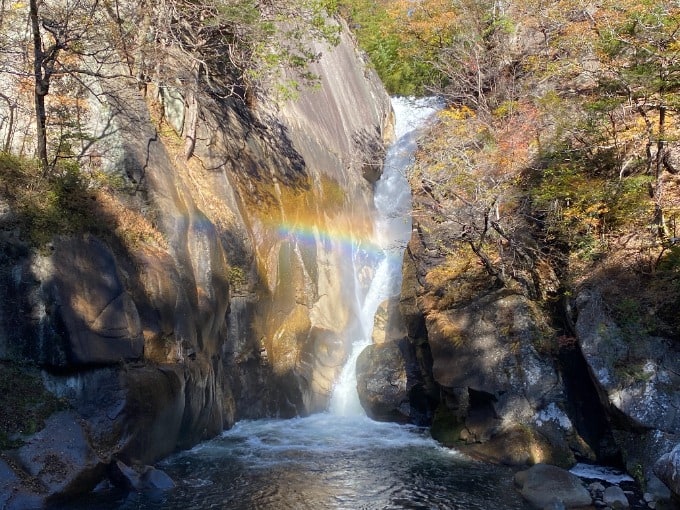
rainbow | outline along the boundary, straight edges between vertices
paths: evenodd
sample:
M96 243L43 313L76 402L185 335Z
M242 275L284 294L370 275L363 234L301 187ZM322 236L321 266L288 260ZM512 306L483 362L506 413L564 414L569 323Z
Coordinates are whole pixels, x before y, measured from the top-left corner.
M357 223L345 222L336 222L334 226L324 227L318 222L280 222L273 226L280 239L290 239L308 246L322 245L329 250L339 249L343 254L351 254L359 250L370 253L380 254L384 251L375 241L373 227L367 228L365 224L368 220L362 220L357 227L351 228ZM342 223L346 223L344 229Z

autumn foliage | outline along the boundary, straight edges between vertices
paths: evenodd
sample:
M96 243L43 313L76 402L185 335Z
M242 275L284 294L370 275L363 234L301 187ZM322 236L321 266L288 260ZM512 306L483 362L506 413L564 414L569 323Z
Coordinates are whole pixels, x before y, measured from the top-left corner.
M680 199L680 132L678 124L680 109L680 6L675 2L659 0L590 2L577 0L466 1L421 0L372 3L372 10L362 10L360 1L345 1L344 12L350 12L359 38L391 91L397 94L437 94L447 99L448 107L441 112L438 124L422 142L420 155L410 178L417 196L416 218L422 235L439 239L438 250L447 261L449 256L477 259L477 264L460 266L484 272L499 284L521 288L530 295L547 296L537 276L547 263L563 276L558 285L564 290L587 279L622 283L624 278L612 278L611 274L633 274L649 284L672 301L677 299L677 285ZM390 41L394 51L380 53L378 41Z

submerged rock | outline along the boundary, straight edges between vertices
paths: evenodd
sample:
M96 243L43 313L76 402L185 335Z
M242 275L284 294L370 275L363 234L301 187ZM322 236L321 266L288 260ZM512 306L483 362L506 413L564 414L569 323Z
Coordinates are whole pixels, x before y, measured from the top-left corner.
M175 483L168 474L161 470L151 466L144 466L138 469L134 469L121 461L117 460L111 464L109 471L109 476L114 485L129 490L143 491L148 490L152 491L161 490L168 490L175 487Z

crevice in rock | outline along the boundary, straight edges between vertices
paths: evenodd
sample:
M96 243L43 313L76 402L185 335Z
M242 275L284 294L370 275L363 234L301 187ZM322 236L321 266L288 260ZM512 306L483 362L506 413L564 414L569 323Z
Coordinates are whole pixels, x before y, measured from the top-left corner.
M566 324L558 324L564 334L558 337L558 343L557 366L563 380L567 398L566 410L577 432L590 447L595 454L597 462L618 467L622 467L624 463L620 451L613 437L611 418L599 398L598 391L592 378L586 361L569 325L569 321L565 320Z

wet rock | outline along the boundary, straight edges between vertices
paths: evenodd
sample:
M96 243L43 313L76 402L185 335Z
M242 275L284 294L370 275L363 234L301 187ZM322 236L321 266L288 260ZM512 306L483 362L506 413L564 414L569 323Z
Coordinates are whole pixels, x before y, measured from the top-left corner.
M565 508L585 507L592 503L592 499L588 491L583 485L579 478L565 470L558 467L546 464L537 464L526 470L515 474L515 483L521 487L520 492L524 498L537 508L542 509L555 504L563 504Z
M5 508L12 496L14 489L19 484L19 478L9 465L4 460L0 458L0 508Z
M138 490L142 485L139 473L118 459L112 463L109 469L109 476L113 484L118 487L129 490Z
M593 496L594 497L601 497L604 492L605 488L603 484L599 482L592 482L588 487L589 490Z
M384 320L380 327L380 343L370 345L361 354L356 363L357 388L361 405L369 416L376 420L414 423L420 425L429 425L432 420L439 390L435 386L428 372L431 361L428 350L411 342L407 335L406 328L396 299L390 299L382 304Z
M174 488L175 484L171 477L163 471L154 467L148 466L142 474L141 480L144 488L151 490L168 490Z
M626 495L623 490L619 486L613 485L606 488L603 493L603 502L608 506L616 510L629 508L630 504Z
M403 339L398 342L390 342L377 345L370 345L362 352L357 360L356 368L357 374L357 388L361 405L365 409L368 416L379 421L393 421L403 423L409 422L412 414L409 393L409 382L407 374L407 364L413 364L413 355L409 348L408 339Z
M175 487L173 480L163 471L151 466L144 466L136 470L119 460L117 460L111 464L109 471L109 477L114 485L127 490L144 491L149 490L153 491L160 490L168 490Z

